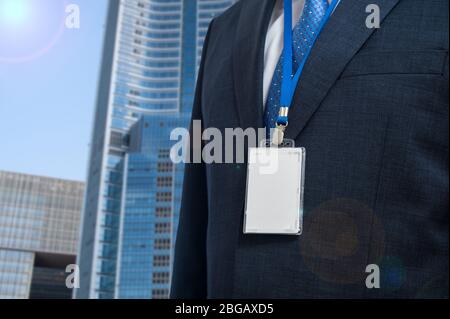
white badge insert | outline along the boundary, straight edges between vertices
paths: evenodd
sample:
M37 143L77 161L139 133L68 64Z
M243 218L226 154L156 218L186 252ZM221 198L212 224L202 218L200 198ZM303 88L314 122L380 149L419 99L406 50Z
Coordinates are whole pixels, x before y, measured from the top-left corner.
M249 148L249 160L247 176L246 205L245 210L244 229L244 233L249 234L275 234L298 235L302 234L303 206L303 194L305 163L305 149L288 147L286 148L270 147Z

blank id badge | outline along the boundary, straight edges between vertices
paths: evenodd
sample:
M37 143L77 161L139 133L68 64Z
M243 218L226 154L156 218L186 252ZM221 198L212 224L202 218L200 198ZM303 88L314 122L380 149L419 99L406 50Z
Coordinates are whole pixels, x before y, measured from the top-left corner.
M282 147L262 147L249 149L249 160L247 178L246 199L244 221L244 234L270 234L301 235L303 220L303 199L305 164L306 148L295 148L293 141Z

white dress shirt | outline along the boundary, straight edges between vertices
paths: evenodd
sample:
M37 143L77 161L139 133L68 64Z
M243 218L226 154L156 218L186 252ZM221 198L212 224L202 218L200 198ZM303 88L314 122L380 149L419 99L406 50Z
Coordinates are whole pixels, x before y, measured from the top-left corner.
M263 105L265 106L269 90L271 84L275 69L279 61L284 44L284 39L283 35L284 31L284 9L283 0L277 0L272 15L268 30L266 36L264 55L263 93ZM292 9L293 17L293 29L302 15L305 0L294 0Z

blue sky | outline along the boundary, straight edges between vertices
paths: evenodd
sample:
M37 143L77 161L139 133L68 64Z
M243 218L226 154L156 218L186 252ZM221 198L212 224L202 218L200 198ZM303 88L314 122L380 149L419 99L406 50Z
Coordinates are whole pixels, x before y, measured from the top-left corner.
M0 49L0 170L4 170L84 181L86 177L86 169L98 79L105 20L108 0L0 0L0 22ZM57 36L58 27L67 15L64 10L66 3L78 4L80 11L80 29L65 29ZM7 1L20 1L20 5L13 3ZM39 2L39 10L35 5Z

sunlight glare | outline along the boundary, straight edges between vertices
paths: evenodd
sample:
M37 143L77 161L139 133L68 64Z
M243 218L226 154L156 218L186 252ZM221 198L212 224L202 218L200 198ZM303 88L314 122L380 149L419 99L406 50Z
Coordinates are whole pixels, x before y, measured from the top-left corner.
M28 19L30 15L30 10L31 6L29 0L0 0L0 21L2 21L8 25L16 27L21 25L25 23Z

